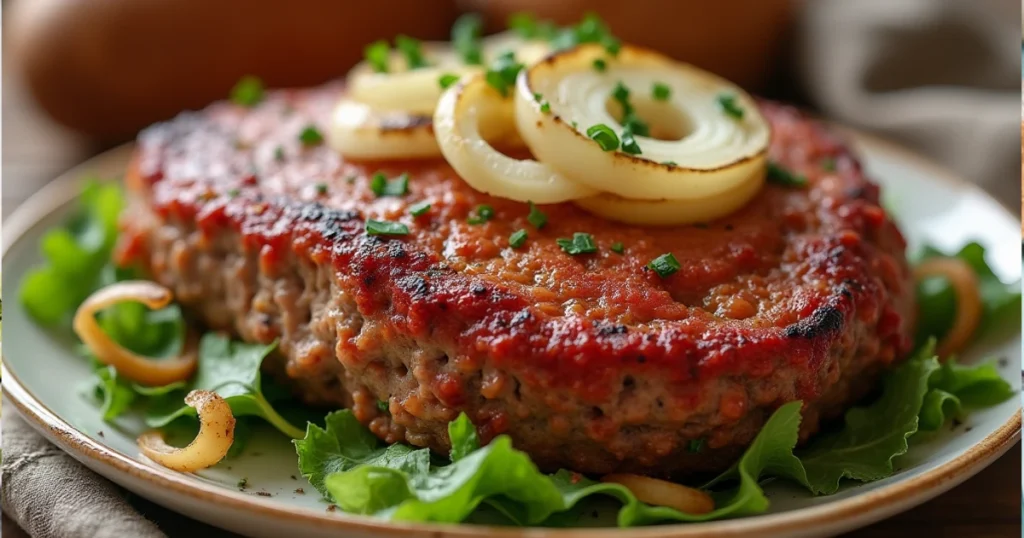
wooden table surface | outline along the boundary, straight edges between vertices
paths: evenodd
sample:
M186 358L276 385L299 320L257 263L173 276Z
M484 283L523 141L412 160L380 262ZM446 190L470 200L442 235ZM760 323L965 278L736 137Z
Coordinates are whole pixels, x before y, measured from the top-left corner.
M1019 444L991 466L955 489L917 508L846 536L852 538L875 537L904 537L916 534L929 537L986 538L1021 537L1021 451ZM2 199L4 216L47 181L102 149L94 146L48 122L34 107L9 71L4 73L2 117L3 136L2 159ZM229 536L223 532L207 527L197 532L187 519L139 499L132 499L142 512L155 521L173 538L187 534L194 538L201 536ZM5 517L3 521L3 533L9 538L20 538L27 535Z

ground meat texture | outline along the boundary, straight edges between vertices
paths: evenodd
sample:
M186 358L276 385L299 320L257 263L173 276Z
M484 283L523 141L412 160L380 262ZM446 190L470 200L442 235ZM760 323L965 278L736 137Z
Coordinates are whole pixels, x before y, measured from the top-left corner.
M792 108L765 102L761 108L773 127L771 159L810 182L806 189L769 184L745 209L711 223L670 228L644 228L605 221L568 204L541 206L549 223L539 230L527 223L528 205L491 197L470 189L443 161L350 163L324 145L302 145L298 134L310 124L324 130L337 89L281 92L251 110L224 102L144 131L127 176L131 197L118 253L120 263L141 265L203 323L253 342L279 341L279 351L264 367L309 404L349 408L382 439L448 451L447 423L465 411L484 441L505 433L543 469L567 468L586 473L631 472L668 476L721 469L733 462L777 407L792 400L804 401L803 440L875 386L879 374L909 351L913 321L913 288L902 235L879 205L879 192L842 141ZM375 197L369 182L375 172L410 175L408 195ZM576 232L591 233L600 249L596 254L569 256L555 242ZM367 236L363 223L369 218L407 223L411 234L401 237ZM645 266L663 253L673 253L682 269L664 279ZM493 206L495 218L477 225L466 221L481 203ZM526 228L530 239L519 249L509 248L510 234ZM432 208L420 217L410 216L408 207L426 200ZM626 247L622 255L609 248L619 241Z

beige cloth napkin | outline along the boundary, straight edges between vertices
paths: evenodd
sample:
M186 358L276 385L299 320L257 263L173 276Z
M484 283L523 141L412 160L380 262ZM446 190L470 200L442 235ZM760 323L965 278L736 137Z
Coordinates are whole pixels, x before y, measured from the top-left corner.
M1017 85L1021 75L1019 0L808 0L797 31L796 70L812 102L827 117L890 137L946 165L988 190L1007 206L1015 209L1020 190L1017 176L1021 88Z

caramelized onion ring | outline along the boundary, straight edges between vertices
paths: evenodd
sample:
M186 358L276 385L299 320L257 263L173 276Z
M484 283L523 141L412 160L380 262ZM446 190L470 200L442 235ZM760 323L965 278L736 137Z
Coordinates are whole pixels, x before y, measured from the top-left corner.
M137 301L152 309L162 308L171 302L172 295L169 289L149 281L125 281L102 288L91 295L80 305L73 319L73 330L100 362L114 367L121 376L146 386L160 386L189 379L197 367L197 357L192 346L187 346L190 351L177 358L158 360L136 354L124 348L108 336L99 325L95 316L100 311L121 302Z
M200 429L197 435L186 447L177 448L167 445L160 431L148 431L138 438L137 443L142 453L154 462L170 469L182 472L194 472L215 465L226 456L233 442L234 436L235 419L227 401L211 391L201 390L193 390L186 396L185 403L196 409L200 423Z
M554 54L521 72L517 80L516 117L519 132L536 158L567 176L594 189L630 199L657 200L702 199L733 190L764 173L771 130L752 98L732 83L704 71L653 52L624 45L616 58L609 58L603 46L585 45ZM636 106L660 115L663 119L676 118L680 138L669 141L635 135L642 154L632 155L619 151L606 151L584 134L589 127L603 123L621 137L624 126L608 112L608 103L619 81L631 89L631 98ZM735 118L724 112L717 98L727 94L743 112L742 118ZM651 98L651 88L656 84L668 84L671 95L662 102ZM592 63L600 58L608 63L604 73L593 69ZM550 111L543 110L535 95L539 95L549 104Z
M980 322L982 311L982 304L977 276L972 268L964 261L958 258L946 257L938 257L926 259L914 268L914 276L918 281L935 276L942 277L950 282L956 297L956 316L950 330L936 346L936 351L939 356L944 358L964 348L976 330Z
M573 201L576 205L594 214L617 221L635 225L656 226L665 226L707 222L739 210L758 194L764 182L763 174L757 181L745 183L732 191L717 194L707 198L695 200L630 200L608 193Z
M633 474L611 474L601 478L602 482L617 483L629 489L639 500L648 504L673 508L684 513L697 515L711 513L715 507L714 501L709 494L703 491L666 481Z
M439 156L440 152L431 126L432 116L398 111L378 111L368 105L344 98L334 109L327 136L329 144L345 157L365 160L429 158Z
M556 203L594 195L596 191L567 179L543 163L532 160L520 160L509 157L496 150L487 140L503 136L507 138L514 132L513 109L509 100L503 98L487 84L483 76L478 74L464 79L443 94L434 116L434 130L439 146L447 161L472 188L485 193L522 202L530 201L541 204Z

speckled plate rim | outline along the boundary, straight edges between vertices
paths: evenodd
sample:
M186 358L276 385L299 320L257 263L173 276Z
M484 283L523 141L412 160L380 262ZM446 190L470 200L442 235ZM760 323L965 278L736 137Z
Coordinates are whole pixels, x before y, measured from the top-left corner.
M626 529L554 529L491 527L468 525L394 523L364 517L329 513L285 506L196 480L170 470L148 465L111 449L80 432L61 418L25 388L17 377L5 364L2 368L4 394L32 426L60 448L90 468L145 497L151 498L177 494L286 525L311 525L325 530L371 533L376 536L400 538L426 534L435 538L459 538L484 535L499 538L535 538L545 536L561 538L620 538L627 535L638 538L672 538L764 536L823 536L848 531L891 516L927 501L963 482L986 467L1011 448L1021 437L1021 413L1019 408L1005 423L965 452L947 462L921 474L879 489L821 505L781 513L705 523L670 525ZM42 218L66 204L78 194L74 184L83 173L118 162L127 163L133 146L129 144L104 153L65 173L19 206L3 224L3 256ZM942 167L896 145L850 129L839 128L860 149L888 153L930 173L936 180L986 196L978 187L964 182ZM162 496L146 490L140 483L166 490ZM225 522L207 521L217 526Z

